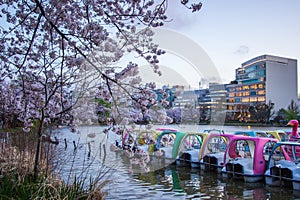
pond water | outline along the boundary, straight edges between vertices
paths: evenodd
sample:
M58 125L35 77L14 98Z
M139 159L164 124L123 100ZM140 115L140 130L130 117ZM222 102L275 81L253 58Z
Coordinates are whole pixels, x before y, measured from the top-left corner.
M126 157L122 152L115 152L110 150L111 143L115 142L117 135L102 133L105 127L93 126L88 127L80 127L78 133L72 133L66 128L55 130L56 136L60 142L55 148L58 153L56 171L58 171L66 182L72 182L74 177L85 179L91 177L97 178L102 175L101 180L110 180L110 182L102 189L108 193L106 199L209 199L297 199L300 195L296 192L289 188L270 187L265 186L263 182L255 183L245 183L240 180L225 180L216 173L212 172L202 172L198 169L193 169L186 166L182 166L170 165L158 160L151 160L150 166L140 162L133 162ZM226 132L232 133L238 130L246 130L250 128L253 130L286 130L290 131L290 128L274 127L266 127L208 126L189 125L185 126L170 126L181 131L202 131L206 129L222 129Z

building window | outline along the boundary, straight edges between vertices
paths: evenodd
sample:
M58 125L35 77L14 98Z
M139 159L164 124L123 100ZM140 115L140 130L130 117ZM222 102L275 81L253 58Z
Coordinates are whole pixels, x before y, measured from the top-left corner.
M257 91L257 94L260 95L265 95L265 90L261 90Z
M265 97L259 97L258 96L257 101L264 102L265 102Z
M263 89L264 87L262 83L258 85L259 90L260 89Z
M256 64L255 66L247 67L245 71L246 71L246 73L252 72L252 71L256 70Z
M250 96L255 96L257 92L255 91L251 91L250 94Z
M242 98L242 102L249 102L249 98Z
M257 84L254 84L249 87L252 89L257 89Z
M234 102L234 98L230 98L229 101L230 102Z
M264 76L265 76L265 70L260 71L258 72L258 76L261 76L259 77Z
M250 97L250 102L256 102L257 101L257 97Z
M229 97L234 97L235 94L233 93L229 93Z
M243 96L249 96L250 93L248 92L243 92Z
M242 92L239 92L234 95L240 97L243 96L242 93Z
M249 86L248 85L244 85L246 86L243 86L243 90L249 90Z

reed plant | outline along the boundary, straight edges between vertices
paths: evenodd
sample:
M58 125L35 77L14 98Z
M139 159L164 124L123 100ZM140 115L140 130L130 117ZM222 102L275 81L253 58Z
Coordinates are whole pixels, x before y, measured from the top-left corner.
M33 165L35 157L34 148L29 148L35 146L30 143L36 140L31 140L29 135L22 136L22 133L14 133L9 135L10 137L4 139L0 139L0 164L0 199L73 199L104 199L107 193L103 191L103 187L110 181L104 179L109 170L100 171L98 176L92 177L84 177L84 174L72 176L72 181L67 182L62 179L58 171L55 171L54 168L58 169L58 165L64 163L57 163L53 167L54 152L51 144L46 143L41 147L43 150L40 156L39 169L39 174L38 178L34 177L34 167ZM83 167L83 171L87 169L90 165ZM69 174L73 173L71 168Z

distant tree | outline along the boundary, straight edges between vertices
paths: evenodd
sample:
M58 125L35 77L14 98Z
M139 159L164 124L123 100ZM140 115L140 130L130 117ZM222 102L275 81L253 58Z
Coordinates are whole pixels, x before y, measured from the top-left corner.
M270 122L270 118L275 114L274 107L274 103L273 103L270 101L269 101L266 108L267 110L266 122L269 123Z
M167 110L167 114L173 121L171 122L177 124L181 123L181 108L177 107L172 107L174 108L170 108Z
M287 110L293 111L297 113L299 112L299 107L297 103L293 100L291 100L290 106L289 104Z
M293 119L297 119L298 117L299 111L299 107L295 101L293 100L291 100L291 102L287 109L283 109L284 115L285 115L285 119L288 121Z
M292 110L284 110L284 115L286 120L288 121L293 119L297 119L297 112L296 112Z
M202 122L208 122L210 119L210 108L209 110L208 106L201 106L199 109L199 120L200 124Z
M268 104L258 103L256 103L249 107L249 112L251 116L251 120L254 120L256 122L269 122L270 117L274 114L273 108L274 110L274 104L270 101L269 100Z
M195 124L199 122L200 115L199 111L200 110L195 107L196 106L191 105L187 105L182 108L181 109L181 121L184 123L193 123Z
M274 118L274 122L280 124L284 123L285 119L285 110L282 108L278 110L276 116Z
M238 112L236 113L234 118L239 121L242 122L247 121L248 116L249 112L249 106L245 105L238 105L237 108Z

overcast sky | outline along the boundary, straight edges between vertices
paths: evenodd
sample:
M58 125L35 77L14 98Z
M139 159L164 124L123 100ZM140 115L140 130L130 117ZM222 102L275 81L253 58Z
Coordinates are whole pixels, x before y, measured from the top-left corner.
M168 15L173 22L166 24L165 28L171 29L189 38L200 46L207 54L217 68L223 83L227 83L235 79L235 69L241 66L241 63L260 55L267 54L297 59L299 64L300 56L300 0L228 0L224 1L210 0L202 0L203 5L201 11L196 13L192 13L173 0L169 2L169 8ZM298 69L298 78L300 73Z

